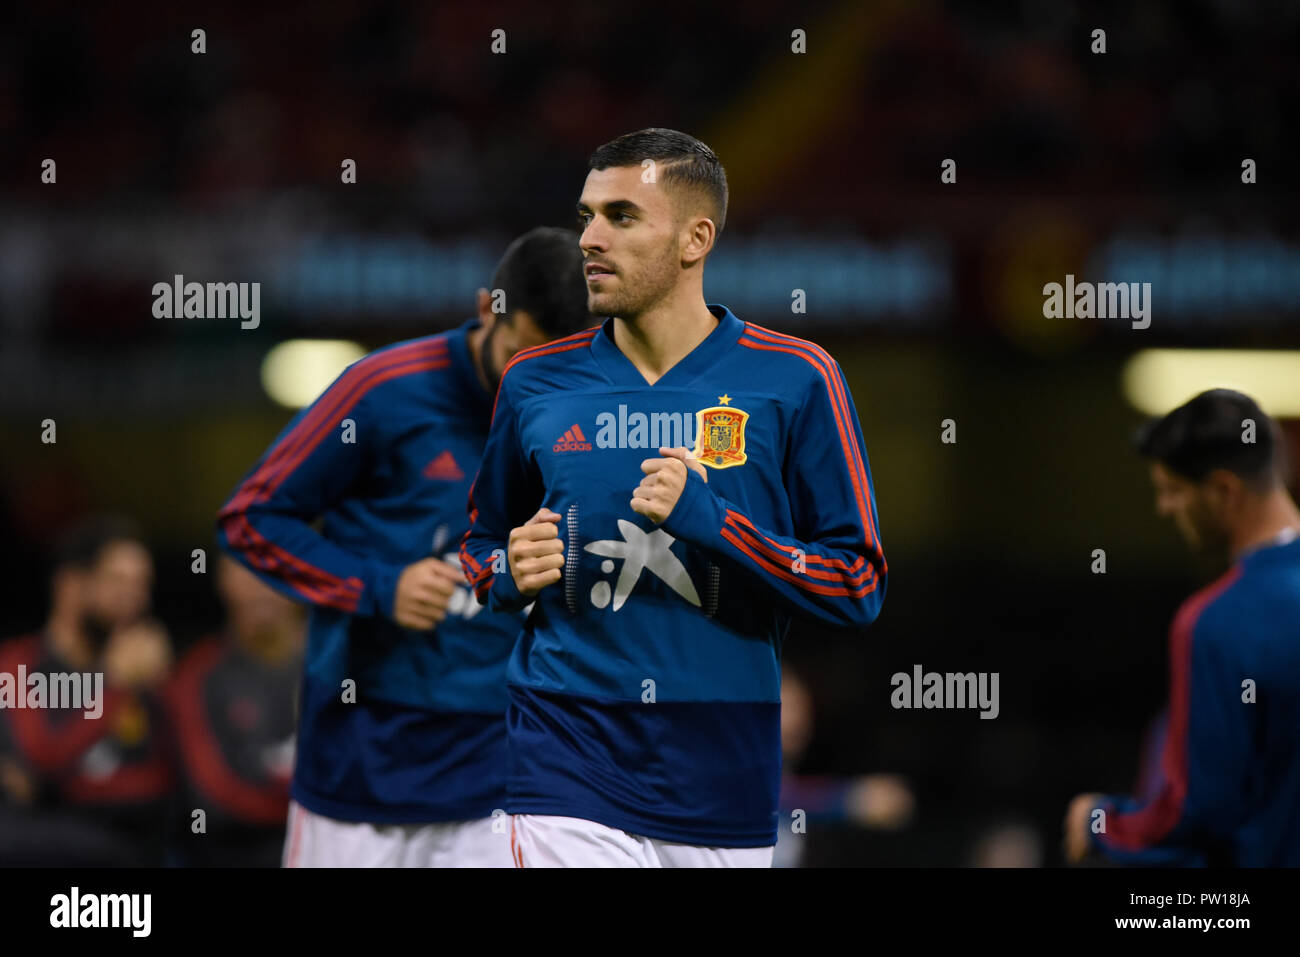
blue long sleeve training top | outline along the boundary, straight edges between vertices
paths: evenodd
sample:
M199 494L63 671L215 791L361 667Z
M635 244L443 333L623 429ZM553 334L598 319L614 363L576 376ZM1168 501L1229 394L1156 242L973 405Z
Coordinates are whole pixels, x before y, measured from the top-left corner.
M1170 707L1157 784L1147 799L1108 797L1098 805L1106 811L1104 831L1090 833L1093 846L1119 863L1155 866L1229 864L1236 866L1300 866L1300 541L1257 549L1241 557L1225 575L1189 598L1177 612L1170 630Z
M465 503L488 433L492 399L477 377L465 338L476 320L457 329L384 348L354 363L311 405L290 422L219 512L218 533L223 548L283 593L311 605L292 796L309 810L341 820L404 823L462 820L488 816L505 803L505 664L524 617L519 611L487 611L465 587L453 597L447 618L429 633L403 629L391 619L398 576L404 567L430 555L458 561L457 545L468 526Z
M471 526L462 546L462 561L481 598L493 609L516 610L526 604L502 559L509 533L545 505L563 517L558 530L566 548L563 580L540 591L509 662L509 811L581 817L647 837L706 846L751 847L775 843L780 779L780 648L792 615L835 626L863 628L874 620L883 602L887 574L862 434L841 370L829 354L808 342L743 322L723 306L709 306L719 323L709 336L651 387L613 342L613 322L520 354L506 367L481 468L471 494ZM707 468L707 483L692 472L671 515L658 527L629 506L645 459L659 457L659 446L691 448Z

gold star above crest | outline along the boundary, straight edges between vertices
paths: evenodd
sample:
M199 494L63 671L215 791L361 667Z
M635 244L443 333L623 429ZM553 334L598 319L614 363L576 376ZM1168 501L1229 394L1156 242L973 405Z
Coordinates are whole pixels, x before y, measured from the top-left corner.
M731 397L725 393L721 396L719 396L718 401L721 405L728 405L731 401Z

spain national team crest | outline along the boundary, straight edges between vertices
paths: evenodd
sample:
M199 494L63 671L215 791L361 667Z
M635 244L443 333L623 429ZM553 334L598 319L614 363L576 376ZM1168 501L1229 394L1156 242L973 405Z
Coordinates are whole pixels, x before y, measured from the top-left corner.
M696 440L693 455L697 460L710 467L721 469L744 464L747 460L744 429L749 414L741 410L725 406L717 406L697 411Z

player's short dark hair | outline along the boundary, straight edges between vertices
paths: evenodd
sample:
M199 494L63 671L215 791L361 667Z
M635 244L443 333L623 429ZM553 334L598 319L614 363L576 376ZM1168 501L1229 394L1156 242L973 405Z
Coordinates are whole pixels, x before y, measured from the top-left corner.
M140 526L132 519L123 515L103 514L89 517L65 531L58 539L54 546L53 563L55 568L72 567L84 570L92 569L109 545L127 541L145 546L145 540Z
M721 234L725 223L728 201L728 188L724 167L714 152L700 140L679 131L661 128L649 128L623 135L599 147L588 160L588 170L602 170L612 167L641 166L645 159L654 160L660 180L671 185L699 192L710 202L717 234Z
M492 279L493 290L503 290L507 312L525 310L548 337L558 339L596 324L588 311L586 282L583 272L583 255L579 245L579 236L570 229L538 227L515 239L506 250L497 266Z
M1272 488L1281 480L1285 465L1283 447L1276 424L1250 396L1230 389L1214 389L1201 393L1164 416L1150 421L1139 428L1134 444L1142 456L1159 462L1175 473L1198 482L1217 469L1224 469L1240 477L1252 488L1262 491ZM1243 441L1247 419L1254 422L1254 442Z

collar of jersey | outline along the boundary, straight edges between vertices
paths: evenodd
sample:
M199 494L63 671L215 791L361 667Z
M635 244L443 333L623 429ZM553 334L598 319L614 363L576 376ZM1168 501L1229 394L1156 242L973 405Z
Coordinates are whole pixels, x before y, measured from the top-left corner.
M613 384L639 389L683 387L714 369L717 363L738 340L745 326L728 308L720 304L707 304L707 308L719 321L714 330L694 349L680 360L652 385L648 384L641 373L614 343L614 317L607 318L601 326L601 331L592 339L591 352Z
M1236 557L1236 562L1243 564L1264 564L1274 562L1291 563L1300 558L1300 537L1284 541L1274 540L1270 542L1265 542L1251 548Z

